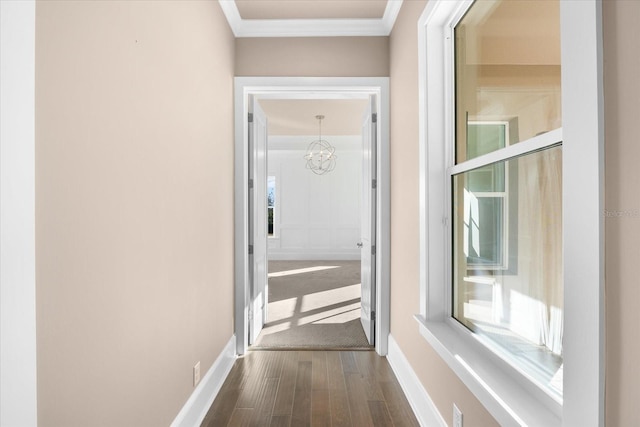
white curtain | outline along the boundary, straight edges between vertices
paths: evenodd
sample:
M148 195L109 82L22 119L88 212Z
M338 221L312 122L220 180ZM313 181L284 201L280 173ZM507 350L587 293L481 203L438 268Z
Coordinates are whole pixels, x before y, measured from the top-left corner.
M527 156L519 159L519 202L518 271L515 280L508 280L512 285L512 291L522 293L524 297L516 298L518 306L512 297L511 311L517 310L527 315L513 324L514 329L524 332L526 338L546 347L556 354L562 354L563 316L562 226L562 155L561 148L557 147Z

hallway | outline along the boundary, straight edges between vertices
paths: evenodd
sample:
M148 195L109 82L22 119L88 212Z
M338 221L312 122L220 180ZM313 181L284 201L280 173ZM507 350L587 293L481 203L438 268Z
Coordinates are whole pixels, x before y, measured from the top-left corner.
M457 425L459 408L466 426L640 426L640 360L637 261L640 226L639 168L640 64L640 17L640 1L299 0L115 1L20 0L0 2L0 426L35 427L297 425ZM277 319L269 320L269 260L355 260L359 257L366 273L344 286L270 298L281 310ZM362 329L379 353L340 342L314 347L302 341L267 349L287 331L299 339L355 324L359 297ZM321 176L308 169L306 155L322 137L334 150L335 169ZM328 104L357 105L364 109L357 120ZM268 236L266 250L254 239L257 226ZM269 126L257 125L256 104L264 110ZM363 148L365 130L377 144ZM268 184L258 187L257 168ZM282 277L306 279L307 272ZM261 328L268 339L257 343Z
M203 422L201 427L248 426L415 426L419 425L386 359L371 351L250 351L244 356L238 358Z

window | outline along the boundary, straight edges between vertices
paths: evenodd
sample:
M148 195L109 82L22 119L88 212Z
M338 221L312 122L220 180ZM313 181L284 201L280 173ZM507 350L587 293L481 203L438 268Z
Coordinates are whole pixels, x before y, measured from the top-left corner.
M453 176L453 262L452 313L454 318L482 338L486 344L531 377L546 390L560 398L562 394L562 343L563 323L561 175L562 151L560 145ZM495 192L486 193L482 187L484 176L475 174L487 168L516 171L505 180L499 181ZM511 246L505 236L508 222L517 222L511 229ZM506 254L512 249L519 251L508 263Z
M267 176L267 199L268 236L273 237L276 235L275 230L275 217L276 195L276 176Z
M463 185L463 199L454 201L454 208L462 203L464 220L464 228L459 231L463 236L467 267L479 270L508 269L509 207L508 192L507 165L503 162L483 167L469 172L465 178L467 185ZM468 122L467 127L467 151L475 157L508 146L508 122ZM512 211L517 210L514 204Z
M452 216L452 317L481 338L482 342L557 398L562 398L563 283L562 278L562 149L560 140L548 139L539 144L542 135L558 128L561 123L560 29L559 1L549 1L541 3L502 1L473 4L454 27L455 135L450 147L455 152L448 170ZM515 154L507 148L526 140L530 146ZM483 159L481 167L471 159Z
M602 216L603 150L601 6L597 0L574 2L435 0L428 2L419 24L421 226L420 275L421 304L418 319L421 334L501 425L604 425L603 223Z

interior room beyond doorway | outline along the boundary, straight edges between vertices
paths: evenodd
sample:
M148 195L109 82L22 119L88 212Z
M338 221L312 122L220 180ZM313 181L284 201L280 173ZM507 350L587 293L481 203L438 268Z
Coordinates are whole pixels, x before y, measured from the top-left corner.
M363 99L259 99L258 102L266 117L268 136L267 142L268 278L265 325L253 344L253 349L275 348L320 349L372 349L361 325L361 256L362 192L367 190L363 185L363 156L362 117L366 114L370 100ZM320 141L332 151L331 169L313 171L306 160L310 148Z

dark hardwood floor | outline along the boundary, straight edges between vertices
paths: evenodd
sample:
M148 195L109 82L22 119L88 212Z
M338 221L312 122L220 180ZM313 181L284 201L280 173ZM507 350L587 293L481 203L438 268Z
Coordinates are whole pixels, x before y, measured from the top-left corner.
M238 358L203 422L201 427L248 426L282 426L291 427L314 426L419 426L417 421L386 359L371 351L250 351L245 356Z

